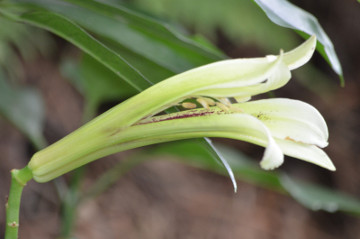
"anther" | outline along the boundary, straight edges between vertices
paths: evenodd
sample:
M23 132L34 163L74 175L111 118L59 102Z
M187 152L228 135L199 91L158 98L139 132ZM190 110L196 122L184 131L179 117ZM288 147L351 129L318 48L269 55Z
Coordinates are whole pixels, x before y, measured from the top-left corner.
M216 106L217 106L221 109L226 112L229 112L230 111L229 107L225 105L222 103L216 102Z
M194 103L188 102L184 102L180 105L184 108L189 109L193 109L197 107L198 106Z
M231 103L229 99L227 98L220 98L218 99L223 105L230 106L231 106Z
M201 97L197 98L196 101L204 107L204 108L209 109L209 106L213 106L215 105L215 101L209 98Z

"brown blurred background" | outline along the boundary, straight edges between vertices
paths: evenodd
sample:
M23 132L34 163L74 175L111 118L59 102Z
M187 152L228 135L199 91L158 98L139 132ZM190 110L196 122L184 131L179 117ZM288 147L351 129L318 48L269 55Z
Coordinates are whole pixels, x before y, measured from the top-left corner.
M238 238L251 239L292 238L296 239L309 238L331 239L340 238L360 238L360 221L358 217L337 213L315 212L305 208L289 197L239 181L238 192L234 194L230 179L186 166L165 159L142 164L129 172L104 193L79 205L74 231L74 238L157 238ZM299 80L294 80L282 89L276 92L277 96L300 99L312 104L319 109L328 123L330 134L329 146L326 150L337 167L337 172L330 172L294 159L288 159L282 169L291 174L311 182L319 183L354 196L360 199L360 149L359 145L360 123L360 4L352 0L336 1L315 1L294 1L294 3L315 15L333 42L343 67L346 84L345 88L339 87L338 77L318 54L313 58L312 62L326 80L326 91L318 93ZM77 50L60 40L56 40L58 49L52 57L46 59L41 57L24 65L26 76L23 83L38 88L46 101L46 121L45 134L49 142L54 142L81 125L83 102L81 95L60 75L58 65L62 55L78 55ZM62 180L69 180L69 176L54 182L39 184L31 182L24 192L21 212L20 237L32 239L45 238L57 238L60 230L60 204L54 184L62 184ZM0 118L0 204L5 205L4 195L8 194L10 179L9 169L23 167L34 152L26 138L7 122ZM237 44L219 28L212 40L231 57L257 56L266 53L255 44ZM125 158L133 152L124 152L93 163L89 166L81 186L85 188L93 183L100 173L112 167L116 162ZM247 154L259 159L262 152L261 148L238 142L230 142ZM0 235L3 235L4 221L4 207L0 207ZM195 25L187 25L191 32L196 30Z

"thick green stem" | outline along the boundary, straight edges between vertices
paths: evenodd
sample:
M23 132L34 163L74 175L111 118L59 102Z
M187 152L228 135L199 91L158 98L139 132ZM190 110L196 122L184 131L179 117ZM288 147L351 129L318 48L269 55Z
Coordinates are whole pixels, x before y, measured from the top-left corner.
M10 190L8 200L6 204L6 222L5 239L18 239L19 215L20 205L22 192L24 187L28 181L32 179L32 174L31 170L27 167L20 170L14 169L11 172L12 177Z

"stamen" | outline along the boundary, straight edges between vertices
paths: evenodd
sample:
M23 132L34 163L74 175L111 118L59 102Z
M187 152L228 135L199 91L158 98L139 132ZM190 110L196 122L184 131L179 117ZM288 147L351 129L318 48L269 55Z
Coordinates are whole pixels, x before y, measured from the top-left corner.
M216 106L217 106L221 109L226 112L230 112L230 111L229 107L222 103L218 102L216 102Z
M229 99L227 98L219 98L218 100L224 105L228 106L229 108L231 105L231 103Z
M197 98L196 101L204 107L204 108L209 109L209 106L213 106L215 105L215 101L209 98L201 97Z
M184 108L189 109L193 109L197 107L198 106L194 103L188 102L184 102L180 105Z

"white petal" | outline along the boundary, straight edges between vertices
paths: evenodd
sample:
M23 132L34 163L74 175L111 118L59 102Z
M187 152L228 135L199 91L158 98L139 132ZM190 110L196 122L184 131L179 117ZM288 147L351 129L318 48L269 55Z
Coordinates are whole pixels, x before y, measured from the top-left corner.
M261 121L254 117L246 114L232 114L233 118L237 121L232 123L233 131L232 133L236 136L231 138L237 139L249 142L265 147L265 151L262 159L260 164L263 169L270 170L278 167L282 164L284 160L284 156L281 150L273 138L270 131L268 129Z
M203 95L213 96L211 90L215 91L218 89L229 89L237 87L252 86L263 82L270 77L280 69L281 75L284 75L284 67L289 70L297 68L306 63L311 57L315 49L316 41L316 37L314 36L293 50L286 53L282 53L278 56L268 56L260 58L239 59L227 60L214 63L193 69L168 79L167 81L181 82L189 86L192 85L197 87L193 89L201 89L197 92L201 95L203 90L208 93ZM279 68L279 64L283 64L286 65ZM288 77L281 76L280 78L287 79ZM278 76L274 78L279 78Z
M315 50L317 41L315 35L313 35L306 41L302 44L296 48L284 54L284 61L285 63L289 68L291 70L295 69L303 65L310 60Z
M268 143L266 147L264 155L260 163L260 164L263 169L270 170L278 167L282 164L284 160L284 156L283 153L277 144L271 136L270 137L268 132L267 132L268 138ZM269 131L267 130L265 126L266 131Z
M270 131L268 129L263 123L256 118L249 115L240 114L241 118L238 119L241 120L241 124L245 124L245 126L241 126L247 128L247 133L244 135L237 135L238 139L250 142L266 147L263 157L260 164L263 169L270 170L278 167L284 162L284 157L283 153L273 138ZM260 140L265 140L266 144L258 143L251 138L257 138ZM236 123L239 124L240 122Z
M249 58L228 60L217 62L194 69L173 77L180 78L177 80L186 82L191 85L197 85L196 92L200 92L199 95L203 91L209 91L209 96L212 96L211 92L215 91L218 89L231 89L235 87L241 87L255 85L265 81L269 77L272 75L274 70L281 61L277 56L274 60L269 60L265 57L260 58Z
M128 134L130 138L135 137L130 135L133 131L142 133L142 138L156 142L158 138L163 141L175 140L188 138L203 137L217 137L237 139L256 144L261 146L266 147L262 160L260 164L265 169L273 169L283 164L284 156L281 150L273 138L270 132L264 124L255 117L247 114L237 113L226 114L220 111L214 111L208 115L203 112L209 112L206 110L191 110L168 115L158 116L140 121L141 125L133 126L123 131L121 137L125 137L124 134ZM197 117L188 117L189 114L204 115Z
M281 56L275 57L276 61L272 65L267 72L262 74L263 80L261 81L254 81L249 79L246 81L241 81L241 86L238 81L234 81L230 84L221 84L212 86L206 89L200 90L196 93L200 95L205 95L215 97L229 97L244 98L270 91L281 87L285 85L291 78L291 74L289 69L283 61L283 54L279 54Z
M246 113L250 114L260 119L269 129L274 137L280 139L284 139L316 145L320 147L326 147L328 138L328 129L325 121L319 112L312 106L301 101L296 100L276 98L277 99L268 99L249 102L241 104L235 104L239 107Z
M247 97L252 95L248 93L242 94L241 87L257 85L266 81L273 73L281 62L281 58L277 57L276 60L270 60L266 57L256 58L225 60L202 66L179 74L162 81L126 101L126 104L121 104L122 106L117 107L116 114L119 112L131 112L137 118L125 116L130 125L133 121L156 114L174 105L186 98L204 96L217 98L221 97L242 96ZM126 106L131 106L135 109L127 109Z
M239 89L239 93L243 96L247 95L248 96L256 95L280 88L281 87L288 83L288 82L291 78L291 73L289 69L282 60L276 67L273 71L272 75L268 78L266 82L259 84L247 87L243 87Z
M334 165L330 159L325 152L321 149L313 145L311 145L284 140L276 140L276 141L282 150L284 154L289 156L303 160L317 165L332 171L335 171L336 169Z

